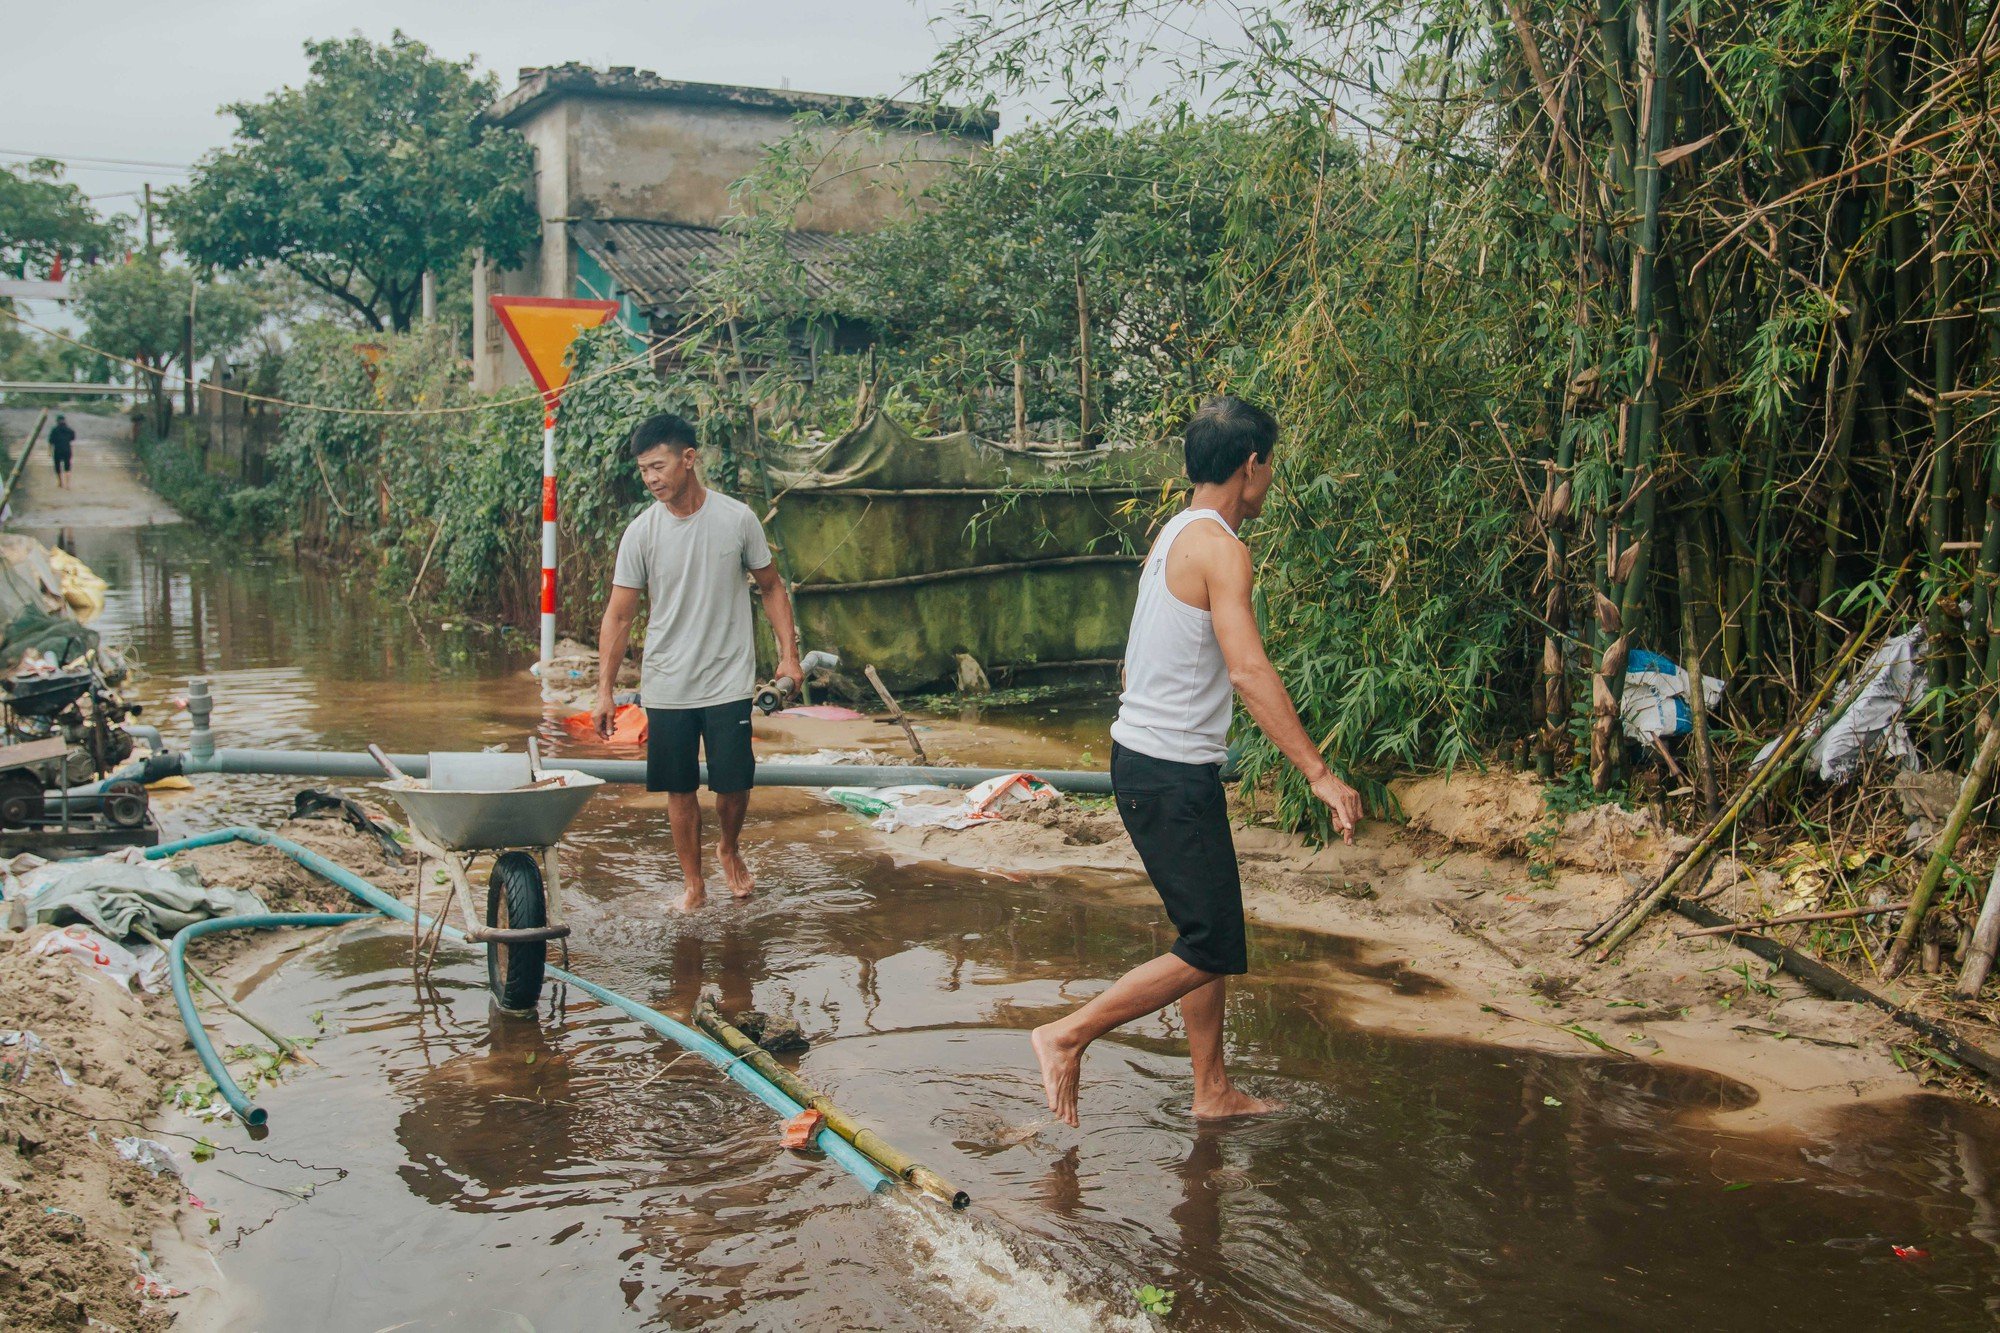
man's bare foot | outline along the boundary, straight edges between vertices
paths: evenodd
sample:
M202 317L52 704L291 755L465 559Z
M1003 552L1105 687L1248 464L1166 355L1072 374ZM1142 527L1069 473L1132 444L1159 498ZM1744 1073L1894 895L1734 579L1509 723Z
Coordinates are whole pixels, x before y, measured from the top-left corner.
M748 898L755 890L755 879L740 852L734 849L726 851L717 849L725 880L736 899Z
M1201 1120L1216 1120L1273 1114L1284 1110L1284 1103L1255 1097L1233 1086L1212 1099L1204 1100L1197 1097L1193 1109L1194 1118Z
M706 893L705 882L693 882L685 885L684 892L678 904L679 910L685 913L692 913L701 909L706 903Z
M1032 1030L1031 1042L1039 1064L1049 1110L1059 1119L1073 1127L1078 1126L1077 1095L1080 1072L1081 1051L1066 1048L1059 1042L1050 1024Z

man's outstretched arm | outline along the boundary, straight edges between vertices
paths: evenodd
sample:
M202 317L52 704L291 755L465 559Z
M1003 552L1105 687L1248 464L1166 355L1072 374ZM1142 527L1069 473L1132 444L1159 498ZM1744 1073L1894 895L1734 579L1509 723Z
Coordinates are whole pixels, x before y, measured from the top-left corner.
M1328 806L1335 827L1348 843L1363 813L1359 794L1333 774L1300 722L1293 702L1265 650L1251 601L1252 567L1247 549L1235 541L1210 543L1201 555L1213 627L1231 682L1256 724L1308 781L1314 794Z
M639 589L614 585L600 623L598 699L592 715L598 735L606 737L610 736L615 710L616 680L628 646L639 603Z

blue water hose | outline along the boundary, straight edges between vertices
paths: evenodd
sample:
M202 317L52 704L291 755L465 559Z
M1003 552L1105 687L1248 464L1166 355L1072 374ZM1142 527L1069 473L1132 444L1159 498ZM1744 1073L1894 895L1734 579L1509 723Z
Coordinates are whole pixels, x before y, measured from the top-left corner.
M705 1034L637 1002L562 969L549 967L546 972L628 1015L713 1064L783 1118L795 1117L805 1109L750 1065ZM418 914L399 899L350 870L294 842L259 828L239 826L201 834L146 849L144 856L153 861L184 851L237 842L273 847L306 869L338 886L383 915L407 922ZM879 1166L830 1129L822 1128L813 1141L828 1157L849 1172L872 1193L888 1189L894 1181ZM191 1000L181 1011L199 1053L206 1040L192 1014ZM225 918L197 924L226 929L229 922L249 922L261 918ZM203 1062L222 1088L234 1088L222 1075L206 1056ZM446 924L444 935L463 942L463 932ZM350 915L328 914L332 921L356 919ZM258 1119L246 1123L263 1124L264 1112L254 1107ZM427 928L433 918L425 913L420 923Z
M187 945L193 940L209 934L233 930L332 926L365 919L380 919L379 912L358 913L260 914L212 918L195 922L181 929L171 940L168 952L170 982L174 998L191 1043L202 1065L229 1106L247 1126L260 1126L267 1121L267 1112L252 1103L235 1082L204 1031L189 985L185 955Z

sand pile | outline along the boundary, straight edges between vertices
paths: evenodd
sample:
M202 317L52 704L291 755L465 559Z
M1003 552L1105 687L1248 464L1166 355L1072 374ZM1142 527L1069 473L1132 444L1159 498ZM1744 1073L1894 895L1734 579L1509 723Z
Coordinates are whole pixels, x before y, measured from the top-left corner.
M34 945L54 928L37 925L24 931L0 930L0 1044L0 1067L0 1244L0 1327L164 1329L173 1321L174 1303L153 1274L157 1247L178 1247L177 1222L196 1207L171 1168L158 1171L120 1154L119 1139L143 1139L163 1146L184 1166L199 1140L198 1124L175 1116L152 1128L168 1086L196 1075L196 1062L169 994L128 991L108 975L68 957L36 955ZM273 849L237 844L197 850L175 860L195 865L207 882L256 890L273 912L357 910L354 900ZM411 871L389 863L380 841L332 818L283 823L276 831L395 891L408 892ZM258 948L259 937L232 934L197 944L202 966L228 978L228 962ZM134 1148L155 1167L166 1166L155 1150Z
M1628 810L1612 804L1595 805L1562 816L1547 809L1543 785L1533 774L1494 770L1482 773L1463 769L1452 774L1400 781L1392 789L1412 830L1435 834L1463 847L1588 870L1611 871L1648 867L1670 851L1670 836L1650 810Z

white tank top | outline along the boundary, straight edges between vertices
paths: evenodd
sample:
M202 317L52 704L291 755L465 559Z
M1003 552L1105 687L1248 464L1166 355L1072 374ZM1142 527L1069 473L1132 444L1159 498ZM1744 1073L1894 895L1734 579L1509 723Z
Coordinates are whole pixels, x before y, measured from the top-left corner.
M1119 745L1157 759L1194 764L1221 763L1225 757L1233 689L1208 612L1177 599L1167 585L1167 559L1173 543L1192 522L1210 519L1234 535L1234 531L1216 510L1191 508L1175 516L1164 527L1144 562L1125 657L1126 684L1110 734Z

